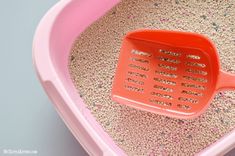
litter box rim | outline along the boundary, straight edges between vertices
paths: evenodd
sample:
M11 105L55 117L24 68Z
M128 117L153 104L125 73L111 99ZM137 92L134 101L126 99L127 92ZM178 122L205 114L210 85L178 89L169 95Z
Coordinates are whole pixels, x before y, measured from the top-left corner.
M114 156L118 155L122 156L126 155L108 136L105 132L101 132L98 134L101 126L90 118L90 114L87 110L82 100L78 98L78 103L74 103L69 96L68 90L66 90L56 69L54 65L53 56L51 56L51 37L57 21L60 14L63 14L66 8L75 3L80 2L96 8L102 8L107 10L103 12L106 12L119 2L119 0L103 0L103 4L96 0L60 0L47 12L41 20L36 30L34 37L32 50L33 54L32 53L34 67L38 78L42 86L55 107L56 110L61 118L72 133L89 155L102 155L106 156L114 155ZM99 18L98 15L94 15L91 20L93 22ZM93 123L97 124L94 126L90 125ZM80 16L85 16L81 12ZM103 141L106 139L107 142ZM105 139L101 137L106 137Z
M73 2L78 0L61 0L54 6L49 10L40 22L38 26L34 37L33 46L33 61L36 72L42 86L54 105L58 113L72 133L75 137L80 143L87 152L91 155L126 155L120 148L115 145L113 141L105 143L102 137L98 133L99 129L97 130L92 129L91 123L87 119L86 113L85 104L86 103L80 102L76 105L84 105L78 109L73 103L70 98L67 91L63 86L62 82L61 82L57 72L54 67L52 59L50 55L50 38L54 24L59 14L61 14L65 8ZM198 153L197 155L220 155L225 153L232 149L235 145L235 129L229 133L221 138L216 142L212 144L205 149ZM107 7L114 6L120 1L118 0L102 0L105 2L98 5L107 5ZM95 7L94 4L95 2L97 5L97 0L80 0L81 1L85 1ZM81 129L84 131L77 131ZM98 124L97 127L101 127Z

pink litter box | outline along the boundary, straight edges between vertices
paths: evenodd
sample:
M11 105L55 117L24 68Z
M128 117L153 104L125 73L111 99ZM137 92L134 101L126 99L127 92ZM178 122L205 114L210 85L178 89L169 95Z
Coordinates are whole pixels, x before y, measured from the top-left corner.
M115 155L119 156L123 155L127 155L122 149L118 147L112 139L104 130L91 113L89 109L86 108L86 105L78 94L70 77L68 65L70 50L76 38L87 28L93 23L109 11L113 7L119 3L119 0L61 0L44 16L39 25L36 32L33 45L33 59L37 74L43 87L55 106L57 111L70 130L86 151L91 155L108 156ZM224 154L235 147L235 130L234 130L223 137L216 142L197 154L202 156L215 155L220 155Z

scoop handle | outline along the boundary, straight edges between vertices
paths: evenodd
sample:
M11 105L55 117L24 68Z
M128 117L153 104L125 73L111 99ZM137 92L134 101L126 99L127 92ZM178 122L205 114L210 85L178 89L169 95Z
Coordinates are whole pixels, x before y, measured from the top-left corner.
M235 74L231 74L224 71L220 70L218 78L218 80L216 88L218 90L235 90Z

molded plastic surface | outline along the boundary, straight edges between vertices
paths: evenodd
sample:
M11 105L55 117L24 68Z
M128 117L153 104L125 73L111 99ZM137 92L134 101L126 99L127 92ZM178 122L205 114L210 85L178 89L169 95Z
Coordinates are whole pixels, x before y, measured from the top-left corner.
M96 122L95 118L91 115L90 111L86 109L85 104L78 94L69 76L69 72L67 66L70 49L76 37L88 27L92 23L96 21L101 16L107 12L113 6L118 3L118 0L62 0L57 4L44 16L37 29L34 40L33 49L33 57L35 69L42 85L55 106L56 109L68 127L76 138L90 155L119 156L126 155L104 131L100 125ZM221 154L226 152L234 146L235 141L234 137L235 131L217 142L223 144L220 147L212 145L200 153L200 155L212 155L215 153ZM220 142L224 140L227 142Z
M34 65L40 81L45 90L52 101L61 117L76 138L90 155L125 155L125 154L104 131L89 111L77 92L77 90L74 86L69 74L68 67L69 53L74 41L80 33L84 31L87 27L98 19L120 1L116 0L104 0L100 1L94 0L62 0L53 7L43 18L38 27L34 38L33 49L33 55Z
M219 60L216 49L212 42L204 36L193 33L158 30L143 30L129 33L124 39L120 55L112 91L112 96L115 101L140 109L177 118L191 118L199 115L207 108L215 93L219 89L235 88L235 76L219 70Z

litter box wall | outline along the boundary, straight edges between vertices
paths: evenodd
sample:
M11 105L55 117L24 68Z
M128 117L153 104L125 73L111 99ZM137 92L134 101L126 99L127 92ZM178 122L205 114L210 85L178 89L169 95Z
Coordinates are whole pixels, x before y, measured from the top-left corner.
M45 90L52 101L61 117L77 139L87 151L90 155L125 155L121 149L117 147L111 139L97 123L90 113L85 107L85 105L82 100L78 95L71 81L67 67L68 63L68 56L73 42L80 33L84 31L86 27L87 27L101 16L103 15L113 6L118 3L118 0L62 0L52 8L45 16L40 23L36 32L33 46L34 56L33 56L35 68L39 78ZM224 152L228 146L224 146L223 150L219 151L217 146L212 146L214 147L208 154L213 154L217 148L217 153ZM231 133L227 138L230 138L229 147L232 147L234 140L233 142ZM232 132L233 136L234 136L235 132Z
M62 0L49 11L42 20L39 25L35 35L33 47L34 54L33 55L35 67L40 80L45 90L52 101L61 117L72 132L89 154L94 155L114 155L118 153L121 155L125 155L113 142L97 123L88 110L86 110L85 105L82 100L78 95L71 81L67 67L68 63L68 56L73 42L78 35L87 27L96 20L103 15L116 4L119 0L104 0L100 1L94 0Z

